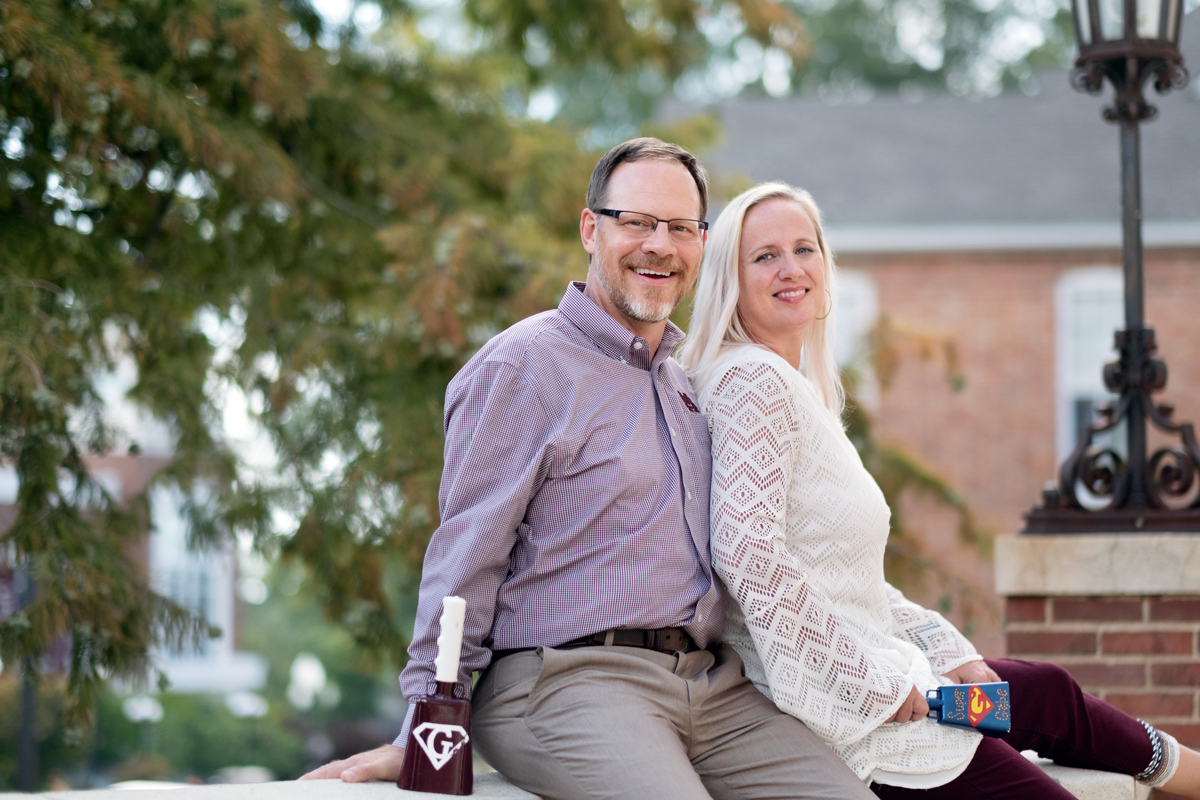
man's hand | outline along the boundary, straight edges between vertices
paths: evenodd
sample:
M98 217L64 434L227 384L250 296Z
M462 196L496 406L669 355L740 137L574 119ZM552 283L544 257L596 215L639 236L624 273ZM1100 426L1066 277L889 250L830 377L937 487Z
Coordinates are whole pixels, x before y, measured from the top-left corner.
M995 671L988 667L984 661L980 660L964 664L944 674L951 682L959 684L997 682L1003 681Z
M399 777L406 749L388 744L373 750L358 754L349 758L329 763L302 776L299 780L330 779L340 778L343 782L362 782L375 780L395 782Z
M928 702L922 693L915 687L912 687L908 696L894 715L887 722L903 723L918 720L928 715L929 711Z

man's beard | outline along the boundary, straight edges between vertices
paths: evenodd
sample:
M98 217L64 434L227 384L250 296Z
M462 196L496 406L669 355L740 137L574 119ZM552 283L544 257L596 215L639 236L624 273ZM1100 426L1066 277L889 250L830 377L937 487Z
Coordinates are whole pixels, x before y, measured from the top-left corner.
M639 296L627 289L624 281L619 286L610 281L605 269L601 267L595 271L596 277L616 307L629 318L648 323L658 323L667 320L682 298L683 292L673 293L673 296L648 298ZM626 275L625 269L641 268L674 273L684 272L682 265L674 259L645 256L627 256L618 263L621 277ZM671 292L671 285L661 287L646 287L656 295Z

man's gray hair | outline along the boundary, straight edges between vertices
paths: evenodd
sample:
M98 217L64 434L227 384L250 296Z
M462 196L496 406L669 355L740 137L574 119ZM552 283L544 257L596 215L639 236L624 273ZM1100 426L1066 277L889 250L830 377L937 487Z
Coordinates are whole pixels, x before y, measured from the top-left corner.
M610 149L599 161L592 174L586 197L586 207L594 211L604 207L607 202L607 191L613 173L621 163L644 160L678 161L688 170L696 184L700 199L699 219L705 219L708 205L708 179L707 172L694 155L678 145L650 137L643 137L624 142Z

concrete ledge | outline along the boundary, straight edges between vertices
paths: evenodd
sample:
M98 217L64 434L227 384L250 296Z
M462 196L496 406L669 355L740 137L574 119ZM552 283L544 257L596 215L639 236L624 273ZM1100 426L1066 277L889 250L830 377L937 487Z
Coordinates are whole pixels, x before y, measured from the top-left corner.
M61 800L172 800L427 800L454 797L450 795L417 793L398 789L393 783L379 782L351 784L336 780L315 780L248 784L233 784L198 786L182 786L134 791L109 790L50 792L39 796ZM475 774L473 797L500 800L539 800L535 796L508 783L498 772L488 772ZM28 794L0 794L3 798L29 798Z
M449 795L424 794L399 790L393 784L381 782L349 784L336 780L306 781L155 788L134 792L114 790L51 792L40 796L60 800L202 800L421 800L453 797ZM1030 751L1026 756L1069 792L1081 800L1154 800L1155 793L1128 776L1059 766L1038 758ZM473 797L489 800L539 800L536 796L510 785L498 772L476 773ZM15 800L31 796L22 794L0 794L4 798Z
M996 591L1000 596L1138 595L1200 594L1200 534L1190 533L1167 534L1087 534L1006 536L995 539L995 565Z
M1104 772L1059 766L1047 760L1038 758L1034 753L1028 751L1023 754L1040 767L1061 786L1077 798L1084 800L1146 800L1153 797L1151 789L1135 781L1130 776Z

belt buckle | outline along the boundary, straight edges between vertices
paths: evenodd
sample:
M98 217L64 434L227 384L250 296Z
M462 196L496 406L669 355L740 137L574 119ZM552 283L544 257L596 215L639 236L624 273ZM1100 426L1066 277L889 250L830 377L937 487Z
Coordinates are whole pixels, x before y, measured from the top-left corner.
M658 651L663 653L686 652L686 638L680 635L681 633L680 629L672 628L667 628L650 632L654 635L654 642L652 647Z

